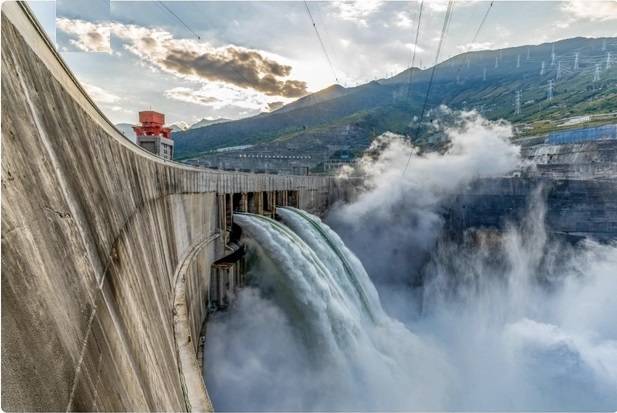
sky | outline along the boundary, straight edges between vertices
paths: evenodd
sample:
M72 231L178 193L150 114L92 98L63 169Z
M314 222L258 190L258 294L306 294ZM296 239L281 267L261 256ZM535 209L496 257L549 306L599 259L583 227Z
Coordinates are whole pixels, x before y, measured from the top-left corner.
M95 101L114 123L136 123L139 110L156 110L166 114L167 122L192 124L201 119L227 118L237 119L269 111L309 93L315 92L336 83L348 87L391 76L409 67L414 46L416 51L415 66L430 67L434 62L447 5L444 0L424 1L420 20L418 2L370 0L350 2L332 1L150 1L68 0L33 1L29 4L67 63ZM592 37L617 36L617 1L570 0L566 1L495 1L491 8L489 1L456 1L439 61L469 50L491 49L541 43L579 36ZM473 38L490 6L490 12L474 43ZM414 45L418 19L420 23L418 42Z

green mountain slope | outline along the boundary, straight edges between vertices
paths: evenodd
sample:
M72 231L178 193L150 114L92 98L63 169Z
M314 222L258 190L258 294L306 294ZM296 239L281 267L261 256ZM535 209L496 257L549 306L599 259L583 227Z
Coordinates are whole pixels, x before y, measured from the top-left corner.
M428 102L429 109L444 104L454 109L477 109L490 119L504 118L514 122L531 122L543 119L554 119L590 113L617 111L617 62L607 61L607 51L617 57L617 38L598 39L574 38L546 44L461 54L439 64ZM388 130L412 135L415 129L410 123L414 115L418 116L425 97L431 70L414 69L412 84L408 84L411 73L407 70L393 77L351 88L334 86L300 99L274 112L232 122L175 133L177 157L181 159L195 156L218 148L251 144L279 143L294 141L299 148L319 144L326 144L328 139L345 144L345 135L341 136L341 130L347 131L353 147L368 144L373 136ZM515 97L520 90L520 113L515 113ZM547 96L552 81L552 100Z

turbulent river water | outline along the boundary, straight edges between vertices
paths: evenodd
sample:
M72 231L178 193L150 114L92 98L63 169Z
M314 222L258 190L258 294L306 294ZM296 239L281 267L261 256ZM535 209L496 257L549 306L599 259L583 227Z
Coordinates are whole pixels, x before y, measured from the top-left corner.
M443 243L426 266L427 283L421 295L422 309L400 322L385 311L376 288L360 261L345 245L338 235L316 217L294 208L278 208L279 221L251 214L235 215L234 220L243 229L243 240L248 246L250 286L240 292L230 310L217 314L209 324L206 348L206 382L217 410L300 410L527 409L614 408L617 402L617 333L615 329L615 267L617 260L616 248L587 242L576 249L561 250L566 265L550 264L561 269L557 272L543 269L546 278L536 282L529 276L548 254L530 250L543 250L546 239L536 236L523 239L510 232L502 238L503 252L493 239L474 240L473 250ZM495 257L483 261L475 255L484 254L482 242L496 249L494 254L511 253L517 257ZM466 268L464 280L452 281L450 268ZM419 300L409 287L408 301ZM518 267L508 264L508 259L520 263Z

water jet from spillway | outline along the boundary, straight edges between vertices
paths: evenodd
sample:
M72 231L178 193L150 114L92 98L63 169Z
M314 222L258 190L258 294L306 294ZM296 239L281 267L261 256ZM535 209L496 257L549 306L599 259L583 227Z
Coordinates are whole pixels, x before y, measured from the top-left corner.
M389 410L404 409L413 403L433 408L442 407L434 396L445 391L447 368L441 354L423 343L402 324L391 318L384 312L375 288L358 259L345 246L338 236L316 217L292 208L278 208L283 224L265 217L247 214L234 215L234 220L243 229L243 239L248 248L252 280L262 290L259 295L252 289L241 292L238 301L240 308L251 301L254 316L252 322L278 331L268 333L263 337L276 336L284 345L269 339L263 344L254 339L265 332L249 331L227 331L238 336L226 339L234 343L229 350L235 353L229 365L207 370L207 384L217 410ZM252 359L242 360L243 356L254 354L255 349L244 352L242 343L251 346L265 346L262 355L269 354L268 377L260 377L264 369L251 370ZM220 356L219 344L210 342L206 347L206 361ZM245 400L246 404L234 397L237 393L262 394L262 399ZM212 322L208 329L215 330L231 326L240 321L236 319L223 323ZM235 380L228 371L235 368L242 379ZM241 315L233 311L222 316L233 318ZM226 387L233 381L233 395ZM287 391L271 393L278 387ZM259 318L265 315L272 323ZM264 392L273 396L263 398Z

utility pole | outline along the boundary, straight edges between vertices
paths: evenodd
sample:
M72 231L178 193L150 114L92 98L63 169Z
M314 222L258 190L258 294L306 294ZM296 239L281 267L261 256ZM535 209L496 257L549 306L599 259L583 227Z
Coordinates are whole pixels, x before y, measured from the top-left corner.
M596 63L595 68L593 80L594 83L600 81L600 65Z
M551 102L553 97L553 81L552 79L548 81L547 99L550 103Z

